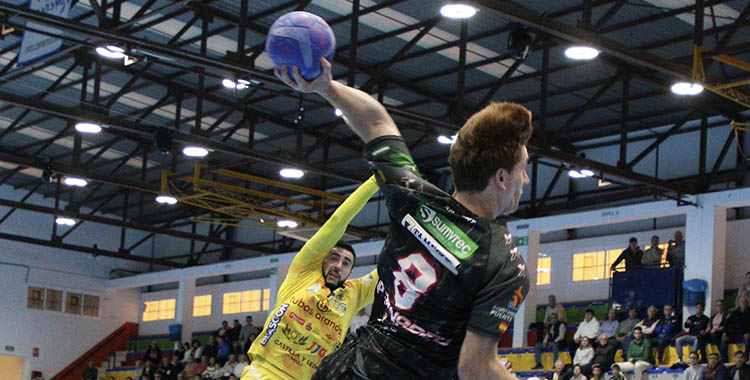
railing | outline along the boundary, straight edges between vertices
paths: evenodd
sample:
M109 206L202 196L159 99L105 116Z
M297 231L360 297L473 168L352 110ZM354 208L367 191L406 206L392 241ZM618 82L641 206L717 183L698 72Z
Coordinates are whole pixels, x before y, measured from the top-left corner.
M128 340L137 335L138 329L138 324L128 322L124 324L102 340L52 378L49 380L79 380L89 361L91 360L101 362L107 360L109 353L123 348Z

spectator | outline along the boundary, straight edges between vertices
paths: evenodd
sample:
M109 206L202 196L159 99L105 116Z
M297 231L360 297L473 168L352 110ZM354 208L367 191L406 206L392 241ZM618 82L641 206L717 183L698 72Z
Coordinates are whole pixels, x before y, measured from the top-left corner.
M232 328L229 331L227 335L227 342L231 345L239 340L239 336L241 332L242 326L239 321L238 319L234 319Z
M177 374L183 371L183 365L181 361L176 356L172 356L170 363L169 371L165 374L165 378L169 379L170 380L176 380Z
M579 364L574 364L573 369L573 375L568 379L573 380L587 380L586 376L583 374L582 370L582 366Z
M349 330L349 334L356 334L356 330L360 327L366 325L369 319L369 315L366 312L365 308L364 308L359 310L359 311L352 320Z
M699 303L696 306L696 313L688 318L683 325L688 331L688 335L684 335L676 339L675 344L679 361L683 362L683 347L689 345L691 346L691 352L696 352L700 351L702 358L706 359L706 353L705 348L707 335L709 331L709 319L703 313L703 305Z
M747 297L750 299L750 271L745 274L745 281L740 287L738 290L737 298L735 298L739 300L742 296Z
M203 355L203 348L200 342L196 338L192 343L193 350L192 351L192 355L196 361L196 362L200 362L201 359Z
M218 349L217 351L216 360L219 364L223 366L226 361L228 360L231 353L231 346L224 337L219 336L217 344Z
M185 379L189 379L196 375L199 375L200 373L196 371L198 364L195 359L191 354L188 358L187 362L183 369L182 373Z
M613 364L611 368L612 372L612 376L608 379L611 380L627 380L625 376L621 373L620 366L617 364Z
M634 380L643 380L643 373L651 367L651 347L648 340L643 335L642 327L635 327L633 334L633 340L628 344L627 361L616 364L625 372L632 370L634 371Z
M594 366L592 369L592 375L590 379L588 380L604 380L602 368L598 366Z
M216 330L216 332L212 335L215 337L220 337L218 336L224 337L226 338L229 333L231 329L228 322L224 319L220 328Z
M143 367L142 362L139 360L138 359L135 363L135 367L133 377L136 379L140 379L143 373L144 368Z
M84 371L82 374L82 380L97 380L98 378L98 371L95 367L95 362L93 361L89 361L88 366Z
M202 357L201 355L201 361L195 367L194 372L199 375L202 375L203 373L208 367L210 363L209 357L207 355L203 355ZM210 359L214 360L215 363L215 359L214 357L210 357Z
M688 367L683 373L684 375L684 380L705 380L703 367L699 364L698 353L694 351L689 354Z
M616 345L610 340L606 334L599 335L599 346L595 349L594 354L591 365L595 367L597 366L601 368L610 368L614 361L615 356L617 349Z
M727 374L727 370L725 366L721 363L719 355L715 353L711 353L708 357L708 363L704 371L705 380L729 380L726 378Z
M177 348L174 350L173 355L176 356L181 362L184 358L185 352L186 352L186 348L181 341L177 343Z
M212 357L216 357L218 354L218 345L214 336L210 336L209 335L207 344L204 346L203 350L203 354L202 356Z
M169 357L165 356L162 356L161 361L157 367L155 372L161 373L164 380L172 380L169 374L173 373L175 369L170 362Z
M153 380L164 380L164 378L161 372L155 372L154 375Z
M233 372L237 379L240 379L242 375L243 371L249 364L248 360L248 356L246 354L242 353L243 354L239 354L238 362L235 366Z
M659 243L659 237L654 234L651 238L651 246L645 251L643 255L642 264L646 267L652 268L656 268L660 267L664 251L658 247Z
M555 360L554 365L554 369L551 380L569 380L569 376L565 371L564 373L565 364L560 360Z
M600 327L598 320L595 318L593 310L589 308L585 310L584 320L579 325L574 335L573 340L570 344L570 351L571 355L575 356L576 351L582 340L585 337L589 338L589 342L595 341Z
M735 358L735 365L730 367L728 370L728 376L727 380L750 380L750 366L747 365L745 355L743 351L737 351L734 356Z
M629 342L632 338L634 327L641 321L638 317L638 312L636 308L629 308L629 318L623 321L618 325L616 339L617 343L622 345L623 352L627 352L628 347L627 346Z
M607 336L612 338L616 337L616 332L619 326L619 323L616 318L617 317L615 309L610 309L607 314L607 320L600 323L599 331L598 332L597 337L601 336L602 334L606 334Z
M636 327L641 327L643 334L645 339L649 340L649 343L652 345L657 342L658 333L656 330L660 323L660 319L658 318L657 311L656 307L652 305L648 308L647 313L647 317L637 324ZM627 371L622 366L623 371Z
M576 351L574 356L573 363L574 365L583 366L587 374L591 366L592 361L594 357L594 350L590 342L588 337L583 337L581 341L580 346Z
M674 239L669 241L669 244L667 250L667 260L670 267L676 267L681 269L685 263L685 244L682 232L678 230L674 234Z
M725 325L728 314L726 311L724 301L721 299L716 301L717 311L711 318L709 327L710 329L710 333L708 337L708 341L716 346L720 346L721 339L723 335Z
M723 360L728 361L728 345L731 343L739 342L744 340L745 348L750 347L750 310L748 307L748 297L738 298L739 306L732 311L728 316L725 325L726 325L725 332L722 337L720 345L720 350Z
M230 353L229 358L222 368L221 371L223 377L228 377L229 375L230 374L234 372L234 368L238 363L235 354L231 354Z
M156 363L149 359L148 358L145 362L145 367L143 371L142 377L147 376L150 380L154 380L155 375L157 371L156 364Z
M665 348L670 345L677 333L681 331L678 321L674 314L674 308L670 305L666 305L663 307L664 317L655 329L655 333L657 333L657 337L653 340L656 343L658 356L657 359L660 364L662 361L663 353Z
M553 351L553 360L556 362L558 358L559 349L563 347L565 342L565 337L566 327L564 322L558 320L557 313L552 312L550 316L550 324L545 329L546 333L542 342L537 342L535 346L535 352L536 366L532 369L543 369L541 362L541 354L543 349L551 348Z
M148 348L145 353L145 358L146 360L150 360L155 364L159 363L161 360L162 353L160 348L157 345L157 341L153 340Z
M210 357L207 368L200 374L203 379L211 379L216 380L221 379L222 375L222 368L218 361L214 357ZM219 338L223 339L223 336L219 336Z
M552 313L556 313L559 321L562 321L563 323L567 323L567 319L566 312L563 306L556 302L556 296L550 295L548 298L548 305L545 312L544 327L550 326L550 318Z
M186 342L182 345L185 347L185 352L181 362L186 363L188 359L188 357L193 355L193 348L190 342Z
M629 238L629 246L624 250L621 253L611 266L610 270L614 271L617 266L621 261L625 260L625 266L626 271L642 268L642 262L643 252L638 246L638 240L634 237Z
M242 328L238 340L239 341L235 343L240 347L235 347L235 352L240 353L246 353L249 349L251 343L249 342L250 335L255 333L255 326L253 326L253 320L252 316L247 315L246 318L246 324Z

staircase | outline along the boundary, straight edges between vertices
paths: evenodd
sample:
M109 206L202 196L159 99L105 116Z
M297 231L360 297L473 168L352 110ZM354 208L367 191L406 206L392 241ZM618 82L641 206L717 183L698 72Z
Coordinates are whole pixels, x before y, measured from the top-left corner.
M118 351L123 349L128 341L137 335L138 331L138 325L134 323L125 323L95 345L80 357L56 375L49 380L80 380L83 372L88 366L89 360L99 364L98 375L101 379L105 374L105 370L102 366L106 367L109 353ZM124 360L124 354L119 357L123 358L120 361ZM116 360L115 365L120 363Z

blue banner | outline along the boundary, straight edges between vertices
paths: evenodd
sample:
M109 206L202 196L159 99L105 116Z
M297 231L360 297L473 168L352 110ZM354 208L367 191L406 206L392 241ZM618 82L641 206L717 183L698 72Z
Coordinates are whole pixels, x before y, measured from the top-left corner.
M49 35L26 30L24 33L20 48L17 65L22 66L26 65L59 51L63 41ZM29 0L29 7L30 9L51 15L64 18L68 18L71 0ZM56 35L62 35L63 32L57 29L31 22L27 22L25 27Z

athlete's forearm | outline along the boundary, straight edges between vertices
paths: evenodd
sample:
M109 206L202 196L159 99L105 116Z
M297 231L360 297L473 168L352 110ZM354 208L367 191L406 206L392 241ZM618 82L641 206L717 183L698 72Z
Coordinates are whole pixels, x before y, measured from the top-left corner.
M335 107L341 110L349 127L366 142L368 142L378 137L388 135L401 135L395 123L388 113L384 106L371 96L363 91L345 85L336 81L332 81L329 85L317 92Z
M514 375L504 367L500 361L495 358L494 360L489 360L483 363L477 363L478 365L459 367L459 379L464 380L518 380L515 375Z

